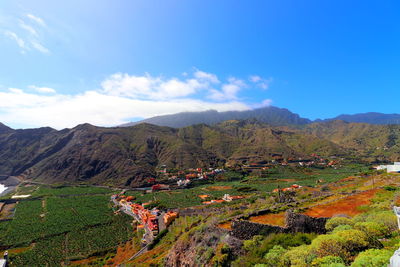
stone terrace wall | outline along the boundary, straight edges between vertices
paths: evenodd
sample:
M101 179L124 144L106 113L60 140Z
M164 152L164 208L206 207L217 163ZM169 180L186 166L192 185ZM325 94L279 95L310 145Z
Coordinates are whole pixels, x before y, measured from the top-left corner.
M268 235L274 233L281 233L286 232L287 229L282 227L263 224L255 223L251 222L247 220L234 220L236 221L232 221L232 228L231 235L235 237L243 240L250 239L254 236L257 235Z
M328 218L315 218L302 214L295 213L289 210L286 214L286 227L275 226L271 225L255 223L247 220L240 219L232 221L232 228L231 235L235 237L243 240L250 239L256 235L268 235L274 233L293 233L300 232L309 233L314 232L320 234L326 233L325 226L326 222Z
M320 234L325 234L326 232L325 226L326 222L329 218L316 218L312 217L302 214L295 213L289 210L286 214L286 228L287 228L289 232L294 232L292 233L299 232L310 233L312 232Z

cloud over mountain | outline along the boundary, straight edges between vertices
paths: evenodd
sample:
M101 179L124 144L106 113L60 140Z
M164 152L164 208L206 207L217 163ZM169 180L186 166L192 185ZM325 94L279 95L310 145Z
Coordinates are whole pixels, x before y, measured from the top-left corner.
M116 73L105 78L100 84L100 88L75 94L66 94L58 93L55 89L44 86L31 85L26 88L10 88L0 91L0 121L14 126L23 125L32 127L49 126L59 129L87 122L95 125L110 126L126 123L134 119L148 118L149 117L187 111L202 111L212 109L219 111L238 110L246 110L260 103L246 103L240 95L241 91L252 85L252 81L248 84L239 78L231 77L226 80L221 80L217 75L198 70L181 77L173 77L153 76L147 73L143 75L131 75L124 73Z

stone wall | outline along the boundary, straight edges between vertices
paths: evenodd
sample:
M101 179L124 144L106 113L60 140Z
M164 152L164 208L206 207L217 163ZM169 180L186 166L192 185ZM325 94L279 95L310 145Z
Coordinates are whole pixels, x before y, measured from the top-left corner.
M256 235L268 235L274 233L293 233L300 232L309 233L314 232L320 234L326 233L325 226L326 222L328 218L315 218L302 214L295 213L291 211L286 211L286 227L275 226L266 224L261 224L252 222L246 219L238 219L232 221L232 228L231 235L235 237L243 240L250 239Z
M316 218L308 216L303 214L295 213L289 210L286 214L286 227L288 231L293 233L297 232L312 233L312 232L320 234L325 234L326 232L325 226L326 222L329 218Z
M274 233L281 233L286 232L286 228L270 225L255 223L251 222L247 220L236 220L232 221L232 228L231 235L235 237L243 240L250 239L254 236L257 235L268 235Z

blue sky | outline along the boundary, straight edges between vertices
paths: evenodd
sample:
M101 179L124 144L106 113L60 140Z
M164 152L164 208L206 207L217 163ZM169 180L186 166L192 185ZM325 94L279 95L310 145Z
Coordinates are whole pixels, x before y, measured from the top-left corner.
M86 122L98 125L110 126L141 118L184 111L195 111L211 109L223 110L240 110L270 105L283 107L310 119L334 117L339 114L374 111L388 113L398 113L399 85L400 36L399 5L394 1L281 1L167 0L114 0L57 1L43 0L28 1L2 0L0 7L0 121L14 127L52 126L59 129Z

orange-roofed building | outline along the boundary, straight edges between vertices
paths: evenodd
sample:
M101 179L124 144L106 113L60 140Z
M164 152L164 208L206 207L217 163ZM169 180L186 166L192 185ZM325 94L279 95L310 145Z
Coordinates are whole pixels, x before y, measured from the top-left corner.
M168 211L164 216L164 218L163 219L166 226L169 226L172 222L174 220L178 217L178 213L176 212Z
M287 191L291 191L294 189L291 187L287 187L289 188L283 188L282 191L286 192Z

